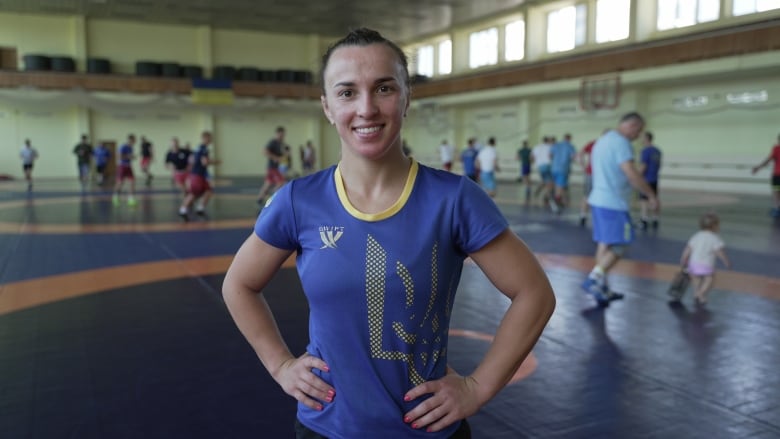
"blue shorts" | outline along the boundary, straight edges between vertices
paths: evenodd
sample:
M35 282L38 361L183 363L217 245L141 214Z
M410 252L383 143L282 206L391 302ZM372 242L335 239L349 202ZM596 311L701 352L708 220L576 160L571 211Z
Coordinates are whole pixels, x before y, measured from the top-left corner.
M540 165L537 169L540 174L542 181L546 183L547 182L551 182L552 178L551 169L549 164L545 165Z
M530 174L531 172L531 170L530 163L523 163L521 167L521 176L526 176Z
M555 186L559 187L566 188L568 187L569 173L567 172L553 172L552 174Z
M496 189L496 184L495 179L494 172L486 172L482 171L479 175L480 182L482 186L486 189L491 191Z
M591 206L591 210L593 229L593 238L594 242L610 245L628 245L634 240L634 232L632 222L629 213L626 211L604 208L595 206Z

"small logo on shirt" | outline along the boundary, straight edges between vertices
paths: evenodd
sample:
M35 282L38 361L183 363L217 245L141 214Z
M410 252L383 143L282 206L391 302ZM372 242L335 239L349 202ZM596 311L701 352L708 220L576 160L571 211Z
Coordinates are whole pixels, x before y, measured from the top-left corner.
M319 249L324 249L328 248L335 249L337 248L337 241L340 239L344 232L344 227L332 226L320 226L319 229L320 236L323 243L323 246Z

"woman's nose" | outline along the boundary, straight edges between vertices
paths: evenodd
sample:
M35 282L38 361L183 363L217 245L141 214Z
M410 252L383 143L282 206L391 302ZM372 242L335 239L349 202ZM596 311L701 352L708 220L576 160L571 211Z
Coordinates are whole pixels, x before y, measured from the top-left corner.
M358 115L365 118L374 116L378 111L378 106L376 100L376 96L372 93L364 93L360 98L358 102Z

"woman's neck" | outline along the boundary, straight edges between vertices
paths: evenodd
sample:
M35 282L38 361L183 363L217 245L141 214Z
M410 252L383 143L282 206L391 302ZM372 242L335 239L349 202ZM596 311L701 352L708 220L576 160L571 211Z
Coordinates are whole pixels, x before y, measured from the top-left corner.
M393 205L400 197L405 187L412 161L400 152L378 160L369 160L352 156L344 156L339 164L339 171L350 202L355 208L364 213L376 213L384 211Z

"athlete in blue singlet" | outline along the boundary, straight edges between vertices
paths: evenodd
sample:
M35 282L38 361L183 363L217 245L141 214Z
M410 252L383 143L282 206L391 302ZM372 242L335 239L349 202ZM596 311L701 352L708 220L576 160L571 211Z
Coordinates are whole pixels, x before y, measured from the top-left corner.
M297 438L470 438L468 418L505 386L539 337L554 308L554 297L548 280L532 253L512 231L492 200L468 178L420 165L403 153L400 131L409 102L410 88L404 52L373 30L357 29L331 47L322 60L323 108L327 119L336 126L342 143L340 164L288 183L269 199L256 222L255 229L236 254L223 283L223 297L237 325L267 369L285 392L299 400L296 431ZM491 348L471 376L460 376L446 364L450 315L465 257L470 257L512 302L500 324ZM309 344L304 355L294 356L283 341L261 292L292 252L309 306Z

